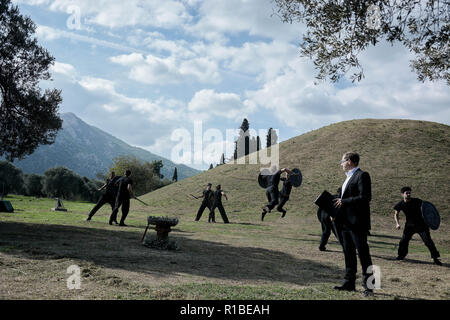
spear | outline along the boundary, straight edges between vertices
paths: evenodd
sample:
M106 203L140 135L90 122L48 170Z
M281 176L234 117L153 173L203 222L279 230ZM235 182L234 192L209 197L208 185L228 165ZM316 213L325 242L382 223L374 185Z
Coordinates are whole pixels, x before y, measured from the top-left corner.
M135 199L147 206L150 206L148 204L141 200L136 197L133 198Z

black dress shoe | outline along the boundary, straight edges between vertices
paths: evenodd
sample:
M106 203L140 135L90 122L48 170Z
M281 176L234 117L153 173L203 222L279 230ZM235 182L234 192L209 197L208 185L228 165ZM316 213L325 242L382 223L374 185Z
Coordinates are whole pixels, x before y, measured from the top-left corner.
M319 250L322 251L326 251L326 247L319 246Z
M341 286L335 286L333 289L340 291L355 291L355 285L353 284L354 285L348 284L344 284Z
M114 221L114 225L115 223L117 226L118 222L115 220L110 220L109 223L111 226Z
M437 258L432 259L434 260L434 264L439 265L437 266L442 266L442 262Z
M366 297L373 297L374 295L374 293L372 289L365 289L363 293L363 296Z
M286 212L288 211L284 210L283 211L281 218L284 218L286 214Z
M404 260L404 257L398 256L397 256L396 260Z
M128 226L124 223L122 222L118 225L121 226L126 226L124 227Z

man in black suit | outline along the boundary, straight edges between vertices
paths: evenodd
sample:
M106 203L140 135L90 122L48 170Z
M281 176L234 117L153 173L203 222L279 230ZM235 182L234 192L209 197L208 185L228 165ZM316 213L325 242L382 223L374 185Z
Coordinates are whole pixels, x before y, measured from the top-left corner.
M367 232L370 226L371 176L359 168L359 154L352 152L348 152L344 154L340 163L347 177L342 186L339 198L335 199L335 207L339 209L335 221L341 241L344 253L346 270L344 285L333 287L338 290L354 291L357 268L357 258L356 251L357 249L362 269L364 293L365 297L373 295L373 286L368 287L368 281L372 274L367 271L372 264L369 248L367 241Z

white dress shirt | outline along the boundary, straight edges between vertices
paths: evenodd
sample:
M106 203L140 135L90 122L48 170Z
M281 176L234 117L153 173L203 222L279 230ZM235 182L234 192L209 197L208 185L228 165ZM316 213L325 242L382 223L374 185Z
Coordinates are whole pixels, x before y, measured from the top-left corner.
M341 197L341 199L345 191L347 185L352 176L359 168L360 167L356 167L351 170L347 171L346 174L347 177L342 186Z

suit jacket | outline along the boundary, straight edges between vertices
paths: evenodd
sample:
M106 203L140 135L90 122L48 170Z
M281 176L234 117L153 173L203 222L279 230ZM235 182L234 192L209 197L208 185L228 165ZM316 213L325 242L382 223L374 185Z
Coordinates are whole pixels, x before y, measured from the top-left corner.
M340 209L336 218L336 223L347 226L350 230L364 232L370 229L370 212L371 190L371 179L368 173L358 169L352 176L349 181L343 194L341 189L339 196L342 200L342 206Z

